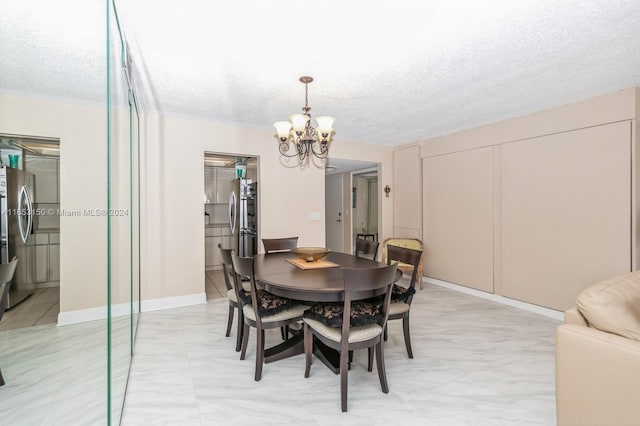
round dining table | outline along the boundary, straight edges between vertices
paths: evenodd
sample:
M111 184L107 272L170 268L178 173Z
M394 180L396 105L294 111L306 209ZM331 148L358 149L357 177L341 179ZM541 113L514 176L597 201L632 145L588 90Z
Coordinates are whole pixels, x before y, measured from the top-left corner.
M358 257L350 254L335 252L330 252L324 259L336 265L315 269L303 269L289 262L297 257L291 252L260 254L254 256L254 267L257 281L263 285L265 290L276 295L306 302L335 302L344 300L344 282L342 268L361 268L366 269L384 267L384 263ZM303 333L298 332L289 339L275 346L265 350L265 362L267 363L304 353L303 341ZM324 363L334 374L339 374L339 353L316 340L314 344L314 355ZM354 295L354 300L368 298L377 296L381 290L365 290ZM402 277L402 272L398 270L395 282Z
M337 252L329 252L324 259L336 266L314 269L302 269L286 260L297 258L291 251L281 253L259 254L254 256L254 261L256 278L263 284L266 291L284 297L310 302L323 302L342 301L344 297L344 284L342 268L357 268L366 269L384 267L384 263L362 258L349 254ZM351 294L354 300L370 298L378 295L382 290L366 290L362 292Z

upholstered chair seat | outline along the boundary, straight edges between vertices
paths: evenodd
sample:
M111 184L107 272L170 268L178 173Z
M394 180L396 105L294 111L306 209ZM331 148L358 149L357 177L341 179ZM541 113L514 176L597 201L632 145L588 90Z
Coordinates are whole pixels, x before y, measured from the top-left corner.
M409 298L415 294L415 288L409 287L411 288L405 288L395 284L392 290L391 301L392 303L397 302L406 302Z
M270 323L274 322L287 320L293 318L298 318L302 316L305 311L310 307L306 305L291 305L285 309L273 314L261 316L262 323ZM243 312L245 317L252 321L256 321L255 314L252 305L243 305Z
M409 312L410 308L410 305L406 303L402 302L398 302L394 303L391 303L389 309L389 316L394 315L398 315L403 314Z
M373 338L379 335L383 332L383 328L377 324L372 324L362 326L351 327L349 331L348 342L353 343L365 341ZM341 338L341 328L337 327L330 327L319 321L307 318L304 318L304 322L314 329L316 332L329 339L336 342L340 342Z

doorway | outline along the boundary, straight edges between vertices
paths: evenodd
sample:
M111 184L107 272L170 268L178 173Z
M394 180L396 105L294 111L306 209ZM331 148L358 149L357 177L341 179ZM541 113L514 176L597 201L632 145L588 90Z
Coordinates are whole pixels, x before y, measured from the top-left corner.
M205 291L207 300L227 297L227 291L222 270L222 262L218 246L220 244L225 248L231 248L238 252L239 245L243 245L249 241L256 242L258 237L258 210L246 211L241 212L244 216L233 214L230 222L232 193L239 193L241 188L253 188L256 195L259 189L258 180L258 157L254 157L204 152L204 172L203 221L205 248L204 252L205 274ZM242 196L232 197L239 203ZM245 191L244 199L249 192ZM232 227L231 222L237 225Z
M326 175L325 182L325 207L326 229L326 247L333 251L340 252L344 252L344 228L343 224L344 218L343 175L341 174Z
M60 308L60 187L59 183L60 169L60 139L0 134L0 167L8 171L1 175L9 177L8 169L16 169L25 176L24 181L29 183L29 198L32 212L29 231L25 234L26 238L23 249L18 253L3 253L3 263L15 255L20 258L12 286L21 286L26 290L21 293L27 297L11 303L0 326L0 331L56 323ZM9 230L8 239L19 240L18 235L12 235L10 221L15 218L3 210L2 218ZM15 246L9 240L8 251ZM7 192L6 197L12 197Z
M363 226L367 232L373 232L377 237L379 223L377 189L378 163L354 160L329 158L325 167L325 235L326 247L332 250L348 253L353 253L356 235L361 233ZM367 183L359 190L356 186L363 182Z

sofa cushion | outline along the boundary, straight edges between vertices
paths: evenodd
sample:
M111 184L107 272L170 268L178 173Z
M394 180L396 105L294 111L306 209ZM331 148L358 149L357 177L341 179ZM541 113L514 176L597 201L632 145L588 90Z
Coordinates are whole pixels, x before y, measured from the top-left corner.
M640 341L640 270L604 280L582 291L578 297L576 303L578 309L591 327L604 331Z

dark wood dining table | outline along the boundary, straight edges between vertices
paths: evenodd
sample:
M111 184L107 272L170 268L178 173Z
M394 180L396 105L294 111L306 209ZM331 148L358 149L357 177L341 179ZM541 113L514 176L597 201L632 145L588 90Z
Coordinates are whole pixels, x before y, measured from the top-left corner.
M376 261L360 258L350 254L335 252L329 252L325 259L339 266L335 267L316 269L302 269L288 262L287 259L295 258L294 254L290 252L279 253L259 254L254 256L255 272L257 280L264 286L265 290L276 295L306 302L323 302L342 301L344 296L344 286L343 273L341 267L354 268L376 268L385 265ZM303 340L303 333L300 332L276 346L269 348L265 351L265 362L267 363L304 353ZM317 341L314 345L314 354L335 373L339 373L339 354ZM364 299L379 295L375 290L358 293L357 299ZM403 274L399 272L396 282Z
M384 264L379 262L354 256L350 254L335 252L329 252L325 259L338 265L338 267L333 267L317 269L302 269L289 263L286 259L296 258L294 254L289 252L279 253L262 254L254 256L256 276L268 292L281 296L309 302L321 302L342 301L344 296L344 286L343 275L341 267L366 269L384 266ZM365 291L358 294L354 294L354 298L363 299L379 295L374 291Z

